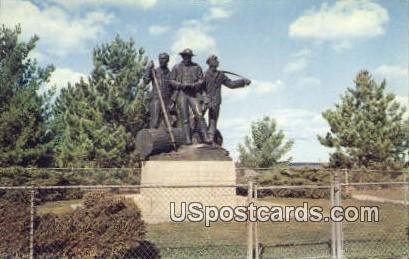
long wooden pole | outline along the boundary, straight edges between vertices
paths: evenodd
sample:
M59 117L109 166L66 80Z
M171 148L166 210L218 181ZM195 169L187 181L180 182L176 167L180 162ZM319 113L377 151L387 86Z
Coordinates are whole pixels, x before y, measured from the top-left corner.
M166 125L170 136L172 145L175 151L177 150L176 143L172 130L172 128L169 119L166 107L164 102L163 99L161 91L159 87L155 71L152 67L153 82L155 87L158 93L159 98L162 110L165 120Z

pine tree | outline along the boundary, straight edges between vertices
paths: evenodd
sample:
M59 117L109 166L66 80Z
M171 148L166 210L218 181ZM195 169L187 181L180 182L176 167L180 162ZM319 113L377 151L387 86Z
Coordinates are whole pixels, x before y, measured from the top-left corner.
M407 118L405 122L404 123L404 128L405 136L405 140L403 145L407 147L406 149L407 151L406 156L406 160L405 167L408 168L409 168L409 115ZM406 112L407 116L409 114L409 111L406 110Z
M53 69L53 66L48 66L44 68L38 66L37 62L29 57L29 53L35 48L35 44L38 40L37 36L32 37L28 42L21 42L19 38L21 31L19 26L13 29L7 28L3 25L0 29L0 166L45 166L51 163L52 154L51 135L48 129L49 116L48 93L39 96L39 90L42 85L47 82Z
M89 78L74 85L70 85L62 91L55 104L55 128L57 132L56 151L56 165L61 166L81 166L114 167L128 166L135 162L137 157L134 153L135 145L135 137L138 131L146 126L147 120L147 93L145 88L138 86L147 60L142 49L136 50L133 41L126 42L118 36L110 43L95 47L93 54L94 68Z
M407 134L404 127L403 115L405 111L395 100L394 94L385 94L386 81L384 80L379 84L374 80L368 71L361 71L357 75L354 81L356 87L347 89L346 93L341 98L341 102L335 105L335 110L328 109L322 114L324 118L329 123L330 131L324 136L318 136L320 143L325 146L331 148L335 148L335 152L330 155L330 165L334 167L356 167L377 168L394 167L402 165L405 160L405 155L408 149Z
M245 137L244 145L239 144L238 148L239 154L239 161L242 166L249 167L269 168L279 163L283 156L290 151L294 143L292 140L284 142L285 135L282 130L277 131L276 123L272 118L264 117L264 118L251 124L251 135Z

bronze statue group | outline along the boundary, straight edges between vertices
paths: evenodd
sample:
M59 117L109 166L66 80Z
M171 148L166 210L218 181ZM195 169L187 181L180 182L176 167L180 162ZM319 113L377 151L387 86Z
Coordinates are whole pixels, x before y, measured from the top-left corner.
M170 133L172 127L176 127L176 124L182 128L185 139L185 144L189 145L193 143L217 144L221 144L221 135L217 129L217 124L221 102L221 89L222 85L232 89L243 87L251 83L250 79L244 78L232 80L226 76L227 72L218 70L219 62L217 56L211 55L207 60L208 69L204 74L200 66L192 61L193 53L191 49L184 49L180 54L182 61L174 66L170 72L168 67L169 57L168 53L161 53L158 58L159 66L155 69L154 64L151 60L146 67L143 79L145 85L152 83L150 106L150 121L149 125L151 129L162 127L168 128ZM206 112L208 112L208 122L206 122L205 117Z

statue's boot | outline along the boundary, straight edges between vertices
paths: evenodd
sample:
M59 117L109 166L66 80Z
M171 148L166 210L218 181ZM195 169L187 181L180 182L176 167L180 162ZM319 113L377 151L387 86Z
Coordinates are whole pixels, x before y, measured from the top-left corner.
M207 127L206 123L204 119L200 120L199 121L199 126L201 134L202 134L203 140L206 144L211 144L213 141L211 137L210 139L210 136L207 131Z
M210 131L209 130L208 134L207 138L208 136L207 142L213 144L215 144L215 136L214 132Z
M190 126L188 125L184 125L183 128L183 132L185 136L185 143L186 145L190 145L192 144L191 133Z

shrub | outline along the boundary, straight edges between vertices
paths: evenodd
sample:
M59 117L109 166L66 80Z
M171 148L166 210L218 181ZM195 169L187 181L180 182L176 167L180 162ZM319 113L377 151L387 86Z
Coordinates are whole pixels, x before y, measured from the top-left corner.
M35 244L36 256L79 257L107 258L159 258L158 249L152 244L144 240L146 232L145 225L141 217L141 213L133 201L123 198L116 198L104 192L94 192L85 195L83 206L78 208L72 212L64 215L47 214L41 217L36 219Z
M260 172L256 178L256 182L261 186L273 186L288 185L292 186L299 185L330 185L330 172L317 169L297 169L297 170L286 168L275 168L270 170ZM259 193L260 197L271 195L279 197L304 198L325 198L329 197L330 190L328 189L309 188L289 189L282 188L284 189L264 190Z
M0 258L21 258L29 254L29 244L30 222L30 202L28 192L19 190L9 190L0 192Z

